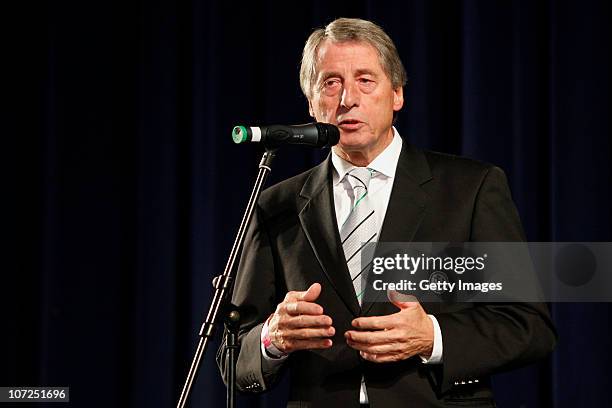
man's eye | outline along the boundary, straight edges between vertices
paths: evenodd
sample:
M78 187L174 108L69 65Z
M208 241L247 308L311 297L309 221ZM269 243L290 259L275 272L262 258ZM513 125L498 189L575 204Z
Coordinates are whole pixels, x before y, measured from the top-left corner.
M332 88L339 85L339 81L337 79L333 79L331 80L326 80L323 85L324 85L325 88Z
M360 78L359 81L360 83L365 84L371 84L373 81L371 79L367 78Z

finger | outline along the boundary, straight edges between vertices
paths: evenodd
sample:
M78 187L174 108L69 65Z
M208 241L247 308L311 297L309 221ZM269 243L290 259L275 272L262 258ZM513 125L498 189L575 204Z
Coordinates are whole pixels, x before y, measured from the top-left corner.
M372 345L357 343L347 340L347 344L352 348L369 354L388 354L399 353L402 349L400 343L392 343L376 345Z
M331 327L326 328L304 328L300 329L284 330L282 334L283 338L287 340L295 339L302 340L315 339L319 339L333 336L335 333L335 328Z
M314 302L319 296L321 292L321 285L318 283L313 283L309 288L298 297L298 300L300 300L308 302Z
M321 291L321 285L318 283L313 283L307 290L303 291L289 291L285 296L285 301L297 301L301 300L308 301L314 301L319 295Z
M329 348L333 345L333 341L330 339L313 339L309 340L289 340L284 343L284 352L290 352L300 350L321 349L325 349Z
M323 308L319 305L315 303L308 302L302 301L292 302L284 303L284 308L287 313L291 315L297 316L302 314L311 315L323 315Z
M286 302L295 301L300 300L303 295L306 291L290 291L286 293L284 300Z
M306 328L327 327L331 326L333 322L329 316L325 315L320 315L316 316L304 314L301 315L288 317L286 321L283 322L283 327L290 328Z
M387 293L388 298L390 301L392 303L401 310L409 308L414 306L419 303L415 296L411 295L404 294L394 290L388 290Z
M364 332L351 330L344 333L346 339L356 343L360 343L368 345L378 344L382 344L399 341L401 340L401 336L398 330L390 329L392 330L370 331Z
M377 330L390 329L394 327L396 323L394 315L389 315L383 316L362 317L352 320L352 326L359 329L370 330Z
M412 356L405 356L402 354L396 354L392 353L388 354L376 354L372 353L360 352L361 357L366 360L377 363L382 363L395 362L403 360L408 358Z

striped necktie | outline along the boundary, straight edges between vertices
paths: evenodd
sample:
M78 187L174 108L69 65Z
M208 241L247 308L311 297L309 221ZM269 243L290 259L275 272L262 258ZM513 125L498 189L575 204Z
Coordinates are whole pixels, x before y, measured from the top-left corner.
M363 292L365 288L362 289L362 280L364 271L370 263L369 260L362 263L362 257L366 257L363 251L365 245L370 242L377 242L376 238L378 231L375 220L373 207L368 196L368 189L373 170L363 167L355 167L345 176L352 188L353 193L351 210L347 218L341 226L340 236L347 264L359 303L361 304ZM371 253L374 251L366 251Z

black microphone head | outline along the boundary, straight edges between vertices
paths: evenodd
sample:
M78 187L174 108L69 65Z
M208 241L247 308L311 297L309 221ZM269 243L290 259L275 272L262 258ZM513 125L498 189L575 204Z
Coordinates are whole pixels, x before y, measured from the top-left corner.
M335 126L331 124L314 122L300 125L289 126L279 125L275 125L259 127L235 126L232 131L232 138L235 144L248 143L260 143L266 146L266 148L277 148L286 144L291 144L302 145L321 148L334 146L339 142L340 134L339 129Z
M331 147L335 145L339 142L340 136L339 128L332 124L318 122L314 125L316 125L319 134L318 147Z

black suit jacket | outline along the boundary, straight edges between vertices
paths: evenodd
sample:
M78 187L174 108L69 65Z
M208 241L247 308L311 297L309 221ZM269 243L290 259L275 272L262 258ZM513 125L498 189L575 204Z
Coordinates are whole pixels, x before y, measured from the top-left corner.
M241 347L237 364L237 384L240 391L260 392L269 389L285 368L290 371L289 407L358 407L360 380L364 377L371 407L494 406L489 380L491 374L529 363L552 351L556 338L546 306L542 304L424 304L427 313L435 315L440 325L443 341L443 363L439 365L423 365L418 357L395 363L377 364L364 361L355 350L348 347L343 337L354 317L392 314L398 310L393 304L380 302L359 304L350 278L339 237L333 202L331 158L308 171L269 188L262 195L245 244L233 295L233 303L241 309L243 321L240 334ZM398 164L393 187L379 242L415 241L420 242L521 241L524 235L503 171L491 165L450 155L421 151L404 142ZM322 284L322 292L317 302L333 320L336 331L331 349L293 352L281 367L272 367L261 358L260 339L262 325L288 291L303 291L316 281ZM226 375L225 346L224 341L216 358L225 379Z

